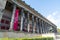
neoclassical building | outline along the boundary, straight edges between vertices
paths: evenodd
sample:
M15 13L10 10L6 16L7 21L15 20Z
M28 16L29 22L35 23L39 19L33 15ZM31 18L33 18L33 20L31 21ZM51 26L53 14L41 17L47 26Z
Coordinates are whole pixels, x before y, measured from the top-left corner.
M39 13L28 5L24 2L21 0L0 0L0 5L1 3L0 8L0 30L3 31L1 30L6 31L16 31L20 32L18 31L29 33L34 33L38 34L49 33L56 33L57 31L57 26L51 22ZM2 3L3 2L5 3Z

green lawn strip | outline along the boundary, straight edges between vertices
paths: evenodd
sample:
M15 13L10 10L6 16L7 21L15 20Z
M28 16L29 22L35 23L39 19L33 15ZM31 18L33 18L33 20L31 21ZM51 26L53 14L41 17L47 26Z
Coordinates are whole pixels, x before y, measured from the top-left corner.
M5 38L0 38L0 40L2 39L5 40L53 40L53 37L45 37L41 38L7 38L9 39Z
M25 38L21 40L53 40L53 37L46 37L42 38Z

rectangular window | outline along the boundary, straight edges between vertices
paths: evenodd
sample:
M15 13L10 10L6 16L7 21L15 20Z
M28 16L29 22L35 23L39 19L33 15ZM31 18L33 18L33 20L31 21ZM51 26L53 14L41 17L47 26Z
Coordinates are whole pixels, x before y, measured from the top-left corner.
M2 18L1 23L4 23L4 19L3 20Z
M7 19L5 22L6 24L10 24L10 23Z
M2 28L4 31L5 27L6 26L1 26L1 30Z

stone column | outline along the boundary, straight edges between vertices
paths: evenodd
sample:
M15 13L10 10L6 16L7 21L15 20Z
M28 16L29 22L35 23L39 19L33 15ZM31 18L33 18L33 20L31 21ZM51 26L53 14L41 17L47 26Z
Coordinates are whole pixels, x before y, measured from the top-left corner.
M47 29L49 34L49 24L47 24Z
M44 27L45 25L44 29L45 27L45 34L46 32L46 22L44 22Z
M38 32L39 34L40 26L40 22L38 17Z
M30 29L29 24L29 11L28 14L28 33Z
M42 32L40 30L40 19L38 17L38 33Z
M37 33L39 33L38 22L38 18L36 18L36 21Z
M34 15L32 15L32 25L33 31L32 29L33 33L35 33L34 30L35 32L34 27Z
M46 31L48 34L48 24L46 22Z
M2 17L4 13L2 12L5 10L0 10L0 20L1 22Z
M45 22L43 20L43 31L45 34Z
M47 34L47 23L45 23L45 30Z
M24 15L23 8L21 11L21 26L20 30L22 31L23 29L23 25Z
M42 33L44 33L43 21L42 19Z
M40 20L40 23L41 33L42 35L42 20Z
M36 19L36 29L37 29L37 17ZM34 31L38 32L37 31L37 30Z
M48 23L48 31L50 34L50 25Z
M39 33L41 34L42 33L41 26L41 20L39 18Z
M16 7L16 5L14 3L13 10L12 17L10 25L10 29L8 30L13 30L14 18Z

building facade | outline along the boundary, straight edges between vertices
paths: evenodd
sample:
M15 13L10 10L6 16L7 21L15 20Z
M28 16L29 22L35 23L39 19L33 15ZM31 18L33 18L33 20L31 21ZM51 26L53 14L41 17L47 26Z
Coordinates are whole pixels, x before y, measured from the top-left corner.
M9 31L18 31L19 33L19 31L23 32L21 31L28 33L35 33L39 34L48 33L56 33L57 31L57 26L44 17L39 13L32 8L24 2L20 0L5 0L6 1L4 3L5 7L4 5L1 10L1 8L0 9L0 30L6 31L4 30ZM2 4L3 5L3 2L1 5L1 3L0 7L1 7L1 6ZM1 1L5 1L4 0L3 0Z

